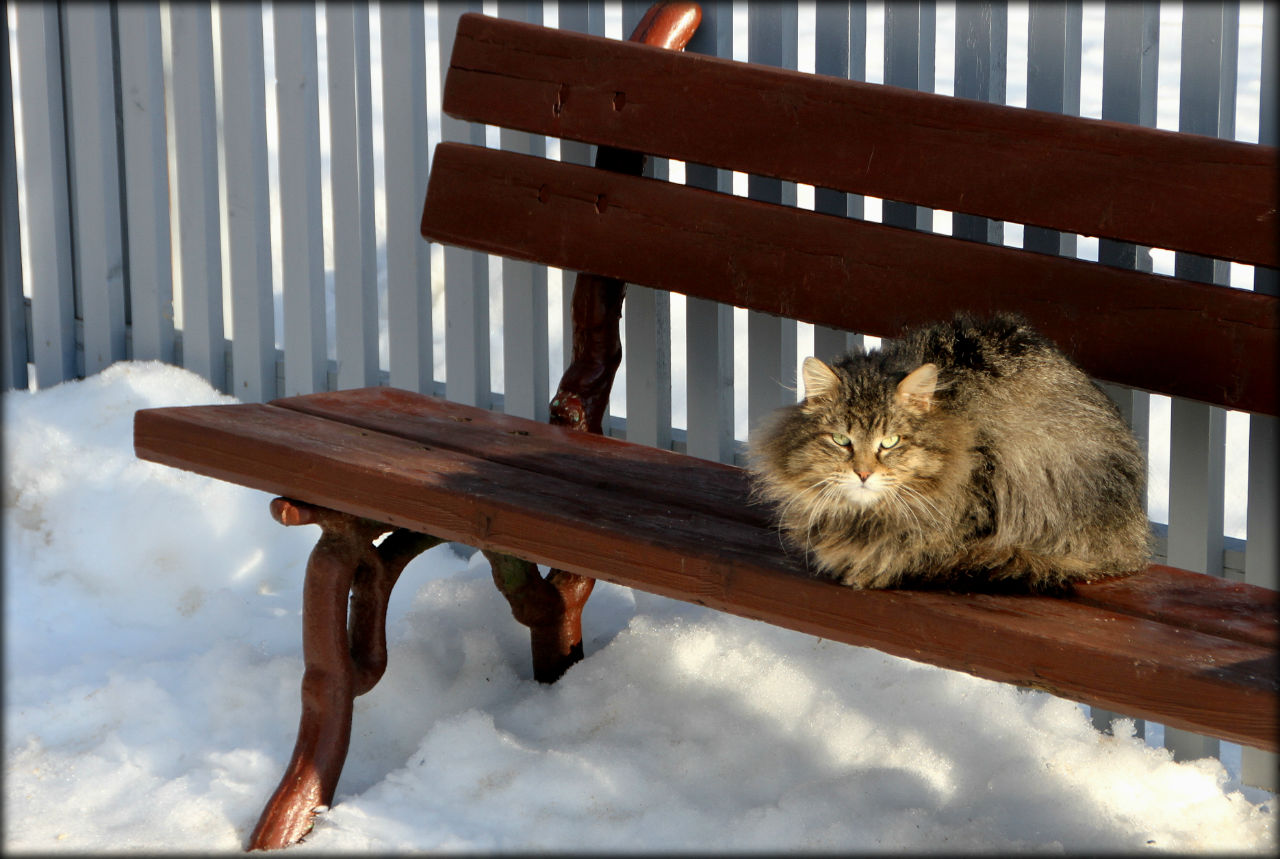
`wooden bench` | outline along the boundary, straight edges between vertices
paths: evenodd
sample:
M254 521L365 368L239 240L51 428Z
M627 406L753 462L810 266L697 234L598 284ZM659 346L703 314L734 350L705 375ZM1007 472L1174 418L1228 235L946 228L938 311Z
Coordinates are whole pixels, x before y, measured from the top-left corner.
M574 359L543 424L387 387L323 393L254 404L143 410L134 423L138 456L278 494L271 511L282 523L322 526L305 582L303 712L294 758L249 842L251 848L284 846L308 832L315 807L330 803L347 750L353 698L376 684L386 664L384 621L387 596L405 562L440 539L484 549L515 617L531 627L536 677L551 681L582 655L580 615L594 579L602 579L828 638L1011 683L1268 750L1277 750L1277 594L1269 590L1159 565L1126 579L1079 586L1070 597L928 591L855 591L809 576L802 559L786 552L741 469L597 435L620 354L618 322L626 281L841 329L892 337L906 324L948 318L955 310L1021 312L1100 380L1267 415L1277 415L1277 298L792 208L641 177L639 152L908 203L1274 268L1278 158L1271 148L1015 109L678 53L697 23L696 6L674 4L650 11L631 44L467 14L459 24L444 100L445 111L462 119L597 144L599 169L459 144L438 146L420 229L430 239L576 271Z

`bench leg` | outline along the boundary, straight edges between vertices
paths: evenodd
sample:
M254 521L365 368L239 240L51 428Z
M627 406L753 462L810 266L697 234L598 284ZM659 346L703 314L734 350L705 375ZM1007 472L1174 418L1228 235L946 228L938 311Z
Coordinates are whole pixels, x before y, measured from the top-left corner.
M534 678L541 683L553 683L574 664L583 658L581 619L583 608L594 586L595 579L554 569L544 578L533 563L498 553L484 552L490 563L495 584L509 602L514 619L530 629Z
M550 423L600 434L614 378L622 358L619 324L627 285L621 280L579 272L572 296L572 357L550 406ZM508 600L518 621L530 627L535 679L545 683L553 682L582 657L581 612L594 584L594 579L554 569L544 580L532 564L513 558L488 554L496 583ZM701 22L701 8L694 2L656 2L649 8L630 36L630 41L677 51L683 50ZM602 146L597 149L596 166L631 175L642 175L646 157L642 153Z
M405 530L395 531L376 548L371 541L393 529L383 524L287 499L275 499L271 506L272 515L284 525L319 524L322 534L308 561L303 596L303 645L305 668L301 689L302 711L294 752L282 780L264 809L247 845L249 850L282 848L298 841L312 829L315 812L331 803L348 749L354 698L372 689L385 671L387 660L385 630L386 609L392 587L407 562L440 540Z

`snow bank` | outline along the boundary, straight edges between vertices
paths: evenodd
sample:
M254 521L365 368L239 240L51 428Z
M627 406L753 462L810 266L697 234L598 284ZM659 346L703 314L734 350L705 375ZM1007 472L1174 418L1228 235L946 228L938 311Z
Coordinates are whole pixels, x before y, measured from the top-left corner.
M600 583L585 616L588 658L550 688L531 681L526 636L492 587L483 560L442 545L414 561L402 576L389 613L390 667L380 686L357 701L350 757L335 802L300 851L704 850L979 851L1274 851L1275 802L1260 791L1241 792L1217 760L1178 764L1133 736L1101 737L1075 704ZM137 408L225 401L192 373L157 364L122 362L90 380L4 397L5 850L239 851L290 755L299 707L301 578L316 528L281 528L267 515L268 496L134 459L130 423Z

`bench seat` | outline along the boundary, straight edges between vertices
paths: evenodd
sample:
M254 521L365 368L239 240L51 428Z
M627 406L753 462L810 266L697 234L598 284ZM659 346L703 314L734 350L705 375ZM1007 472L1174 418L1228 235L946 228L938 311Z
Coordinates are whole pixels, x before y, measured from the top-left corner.
M751 503L743 469L492 412L393 388L379 387L285 398L265 404L150 409L138 412L134 443L140 457L313 504L827 638L1058 694L1072 699L1270 750L1277 750L1279 601L1277 592L1156 565L1136 577L1081 585L1067 598L1011 594L852 590L809 575L802 560L785 550L762 508Z

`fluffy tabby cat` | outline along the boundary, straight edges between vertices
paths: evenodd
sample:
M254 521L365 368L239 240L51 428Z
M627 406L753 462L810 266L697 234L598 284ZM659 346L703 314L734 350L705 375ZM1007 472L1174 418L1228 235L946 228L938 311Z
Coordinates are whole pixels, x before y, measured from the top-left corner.
M820 571L853 587L876 588L915 583L970 584L1010 583L1034 590L1062 590L1074 582L1133 572L1145 566L1148 556L1148 523L1144 512L1145 464L1139 448L1113 403L1057 348L1020 318L1005 314L984 321L962 315L947 323L916 329L868 354L856 349L831 366L811 357L803 364L804 401L780 410L751 437L752 470L757 494L777 506L780 528L789 541L810 553Z

